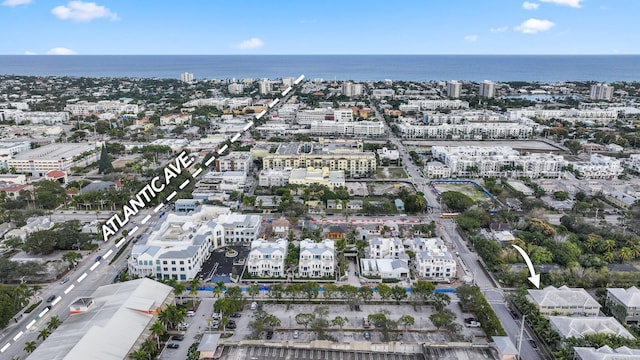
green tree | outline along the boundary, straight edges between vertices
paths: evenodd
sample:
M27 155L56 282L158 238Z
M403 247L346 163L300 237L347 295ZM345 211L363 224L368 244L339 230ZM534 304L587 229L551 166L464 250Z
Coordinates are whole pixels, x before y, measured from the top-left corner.
M53 315L49 320L47 324L47 328L51 331L52 331L58 327L61 323L60 319L57 315Z
M389 286L385 284L380 284L377 286L377 290L382 300L387 300L393 296L393 292L390 286Z
M452 211L457 212L461 212L469 208L475 204L474 200L468 196L462 193L454 191L445 191L440 196L441 201Z
M548 248L541 246L537 247L536 246L531 255L531 259L533 263L538 264L548 264L553 262L553 253Z
M76 268L78 261L82 258L82 254L79 253L74 251L72 251L65 253L62 257L62 259L68 262L70 267L73 266L74 270Z
M406 289L403 287L395 285L391 290L392 290L392 296L395 301L396 299L396 303L399 304L401 300L405 299L408 295Z
M429 316L430 320L437 329L440 330L440 328L447 327L451 325L455 318L455 314L448 309L446 309L441 312L436 312Z
M398 324L404 327L405 331L406 331L409 326L413 326L415 323L415 319L413 316L407 315L402 315L398 320Z
M157 348L160 348L160 341L161 337L165 335L166 331L166 330L164 326L161 321L155 321L150 328L151 333L153 334L156 339L156 344Z
M215 286L213 289L213 293L215 297L220 297L223 293L225 288L225 284L223 281L219 281L217 282L216 282Z
M373 297L373 291L370 287L366 286L362 286L358 291L358 296L366 303L370 301Z
M38 340L45 340L50 334L51 333L49 329L47 328L43 328L39 333L37 337Z
M36 342L34 341L27 341L24 346L24 351L26 351L28 353L32 353L36 348Z
M295 316L296 323L305 327L306 331L308 326L312 321L314 321L316 317L315 314L311 313L300 313Z
M412 290L412 294L423 302L425 303L430 300L435 289L435 285L427 281L419 280L414 283Z
M251 297L252 301L254 299L256 295L258 295L260 291L260 287L256 284L251 284L251 285L247 287L247 294Z
M98 173L101 174L105 174L110 172L113 171L113 166L108 152L106 146L103 145L98 163Z
M339 326L342 331L343 326L347 324L348 322L348 318L344 316L337 316L332 320L332 324L335 326Z
M564 142L564 146L573 154L578 154L581 150L582 152L582 144L577 140L567 140Z
M200 285L200 281L198 277L195 277L189 281L189 293L192 297L192 300L194 304L195 304L197 293L198 295L198 288Z

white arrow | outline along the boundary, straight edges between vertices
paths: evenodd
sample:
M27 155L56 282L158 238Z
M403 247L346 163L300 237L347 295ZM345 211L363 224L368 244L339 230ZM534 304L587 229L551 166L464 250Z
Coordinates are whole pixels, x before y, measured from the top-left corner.
M523 249L516 245L512 245L522 256L524 259L528 267L529 271L531 275L528 279L536 288L539 288L540 284L540 274L536 274L531 260L529 256Z

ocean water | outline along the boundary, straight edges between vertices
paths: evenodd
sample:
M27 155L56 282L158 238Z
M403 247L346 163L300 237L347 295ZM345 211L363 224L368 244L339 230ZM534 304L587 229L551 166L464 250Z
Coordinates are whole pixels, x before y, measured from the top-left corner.
M278 78L288 76L296 77L303 73L308 80L317 78L360 81L385 79L415 81L465 80L474 81L490 80L495 81L533 81L546 82L569 81L640 81L640 55L584 55L580 56L542 55L538 56L520 55L507 56L471 55L196 55L173 56L165 55L123 56L14 56L0 56L0 75L23 75L93 77L106 77L179 78L182 72L193 72L195 79L260 78Z

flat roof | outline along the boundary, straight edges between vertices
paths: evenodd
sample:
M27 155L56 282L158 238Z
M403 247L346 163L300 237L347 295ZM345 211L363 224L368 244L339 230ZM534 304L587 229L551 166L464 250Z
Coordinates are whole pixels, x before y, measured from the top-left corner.
M52 144L44 145L38 148L22 152L15 155L13 159L20 160L32 160L53 159L57 160L63 158L70 159L87 151L93 150L97 148L96 144L86 143L56 143Z

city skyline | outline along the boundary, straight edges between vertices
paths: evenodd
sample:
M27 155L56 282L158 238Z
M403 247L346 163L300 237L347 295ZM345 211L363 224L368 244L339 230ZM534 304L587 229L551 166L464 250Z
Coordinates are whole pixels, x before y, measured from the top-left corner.
M155 1L153 8L144 3L101 0L96 2L80 1L45 2L33 0L3 0L0 7L0 19L19 41L8 41L0 44L0 55L44 54L65 55L71 54L88 55L233 55L237 54L276 55L374 54L467 55L600 54L640 54L639 45L628 41L623 33L633 34L633 17L640 9L640 3L630 1L610 2L603 0L552 0L472 2L459 0L450 2L425 2L410 0L395 2L393 6L356 1L344 3L333 0L317 5L288 1L275 4L252 1L212 3Z

